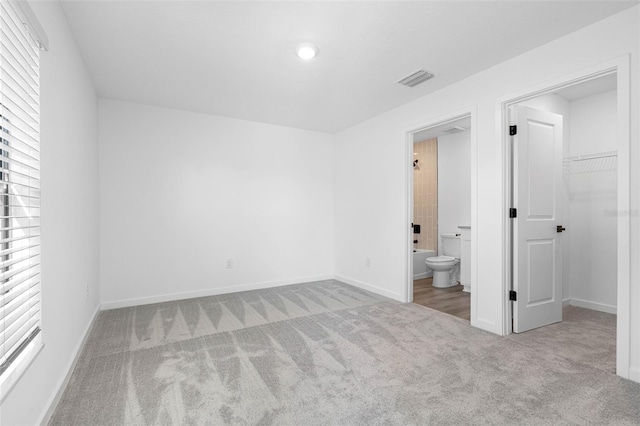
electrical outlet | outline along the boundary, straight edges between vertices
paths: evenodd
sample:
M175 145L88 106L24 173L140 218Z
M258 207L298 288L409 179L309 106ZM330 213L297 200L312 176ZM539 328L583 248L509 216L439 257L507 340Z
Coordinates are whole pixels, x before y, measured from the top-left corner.
M369 267L371 266L371 262L370 257L366 257L365 260L365 264L368 268Z
M233 259L229 258L227 258L225 264L227 269L229 269L233 268Z

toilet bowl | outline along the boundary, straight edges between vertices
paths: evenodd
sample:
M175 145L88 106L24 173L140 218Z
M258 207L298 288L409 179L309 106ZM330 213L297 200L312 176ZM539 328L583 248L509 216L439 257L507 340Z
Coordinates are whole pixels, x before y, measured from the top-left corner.
M426 259L426 264L433 272L433 281L432 283L433 287L442 288L451 287L457 285L457 281L455 279L455 271L460 260L450 256L438 256Z
M430 257L425 260L426 265L433 271L433 287L440 288L445 288L454 286L458 284L457 278L457 272L459 268L460 258L460 236L456 234L442 234L441 237L443 251L443 255L434 257Z

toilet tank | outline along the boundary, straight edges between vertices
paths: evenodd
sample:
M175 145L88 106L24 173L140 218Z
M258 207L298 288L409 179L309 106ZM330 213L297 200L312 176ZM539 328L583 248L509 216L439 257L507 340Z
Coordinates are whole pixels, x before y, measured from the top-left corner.
M442 247L443 251L443 255L447 256L451 256L460 259L460 243L461 239L460 235L456 234L441 234Z

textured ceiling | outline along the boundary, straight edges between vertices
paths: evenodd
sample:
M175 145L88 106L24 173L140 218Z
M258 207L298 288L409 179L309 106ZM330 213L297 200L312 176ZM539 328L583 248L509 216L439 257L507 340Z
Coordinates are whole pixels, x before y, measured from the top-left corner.
M64 10L100 96L186 110L326 132L336 132L452 83L636 4L637 2L599 1L473 1L347 2L139 1L62 1ZM421 68L434 72L436 77L412 89L399 85L396 81ZM294 47L301 42L313 42L321 51L314 61L303 62L294 55Z

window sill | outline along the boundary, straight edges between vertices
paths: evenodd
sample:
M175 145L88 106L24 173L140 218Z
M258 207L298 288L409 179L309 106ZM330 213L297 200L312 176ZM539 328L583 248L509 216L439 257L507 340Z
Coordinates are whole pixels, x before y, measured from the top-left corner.
M30 365L40 352L44 346L44 343L42 339L42 331L28 345L11 365L2 375L0 378L0 403L5 399L19 379L26 371Z

